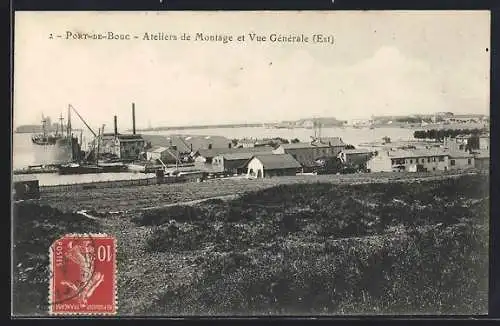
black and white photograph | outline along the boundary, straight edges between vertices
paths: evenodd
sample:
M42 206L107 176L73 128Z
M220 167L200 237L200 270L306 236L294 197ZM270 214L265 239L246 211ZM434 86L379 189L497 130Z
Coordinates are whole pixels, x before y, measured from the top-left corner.
M490 191L490 15L488 11L442 11L79 11L17 11L14 16L12 151L12 316L264 316L317 316L484 315L488 313Z

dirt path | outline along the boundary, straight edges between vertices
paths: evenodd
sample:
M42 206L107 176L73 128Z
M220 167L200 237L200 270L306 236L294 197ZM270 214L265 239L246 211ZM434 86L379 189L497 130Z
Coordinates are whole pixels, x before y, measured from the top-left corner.
M154 209L163 208L181 205L193 205L201 203L206 201L213 200L229 200L234 199L238 197L238 195L221 195L223 196L218 196L200 199L186 201L173 203L166 204L143 208L139 209L142 211L152 210Z

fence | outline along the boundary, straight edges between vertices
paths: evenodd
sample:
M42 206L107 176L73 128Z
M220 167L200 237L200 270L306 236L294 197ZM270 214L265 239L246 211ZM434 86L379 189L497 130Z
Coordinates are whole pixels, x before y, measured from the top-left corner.
M99 181L95 182L58 185L39 186L40 192L72 192L82 190L104 188L117 188L135 186L143 186L159 184L174 183L186 182L188 179L184 177L165 177L161 178L155 177L150 177L150 178L127 180Z

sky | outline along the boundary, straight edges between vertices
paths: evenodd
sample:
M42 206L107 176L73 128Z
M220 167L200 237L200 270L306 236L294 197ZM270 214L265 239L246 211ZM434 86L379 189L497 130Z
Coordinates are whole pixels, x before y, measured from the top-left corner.
M401 115L450 111L456 114L489 114L490 24L489 12L443 11L400 12L396 11L321 12L16 12L14 42L14 126L41 123L42 114L56 120L61 113L66 116L68 104L74 106L90 125L97 127L103 124L112 125L114 115L118 116L118 129L131 127L131 102L136 103L136 127L194 125L252 122L270 122L324 116L345 120L367 118L373 115ZM173 35L203 33L207 34L246 35L245 42L162 41L142 40L144 33L161 33ZM287 35L303 34L310 37L314 34L333 35L335 44L251 42L247 35L251 33L268 36L273 33ZM108 40L64 40L67 31L94 33L129 33L139 37L130 41ZM50 33L64 37L50 39Z

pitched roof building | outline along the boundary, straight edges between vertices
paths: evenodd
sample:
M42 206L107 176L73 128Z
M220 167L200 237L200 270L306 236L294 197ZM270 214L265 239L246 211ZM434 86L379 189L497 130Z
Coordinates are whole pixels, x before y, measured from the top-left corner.
M220 136L207 136L185 135L143 135L146 142L150 147L157 146L167 147L178 150L181 153L188 153L195 152L202 149L221 148L227 148L232 146L232 142L228 138Z
M304 167L309 168L315 166L315 162L318 158L327 157L336 157L345 148L346 144L344 144L340 138L333 138L328 140L328 143L317 141L310 143L301 142L299 143L282 144L275 149L272 153L279 154L290 154Z
M257 146L259 147L237 148L224 148L202 149L195 152L196 161L207 163L211 163L213 158L216 156L226 154L231 154L242 153L255 155L256 154L272 154L273 150L272 146Z
M301 169L301 164L296 160L289 154L268 154L266 155L257 155L253 156L246 166L247 168L247 175L259 178L277 176L287 176L295 175L300 167Z

